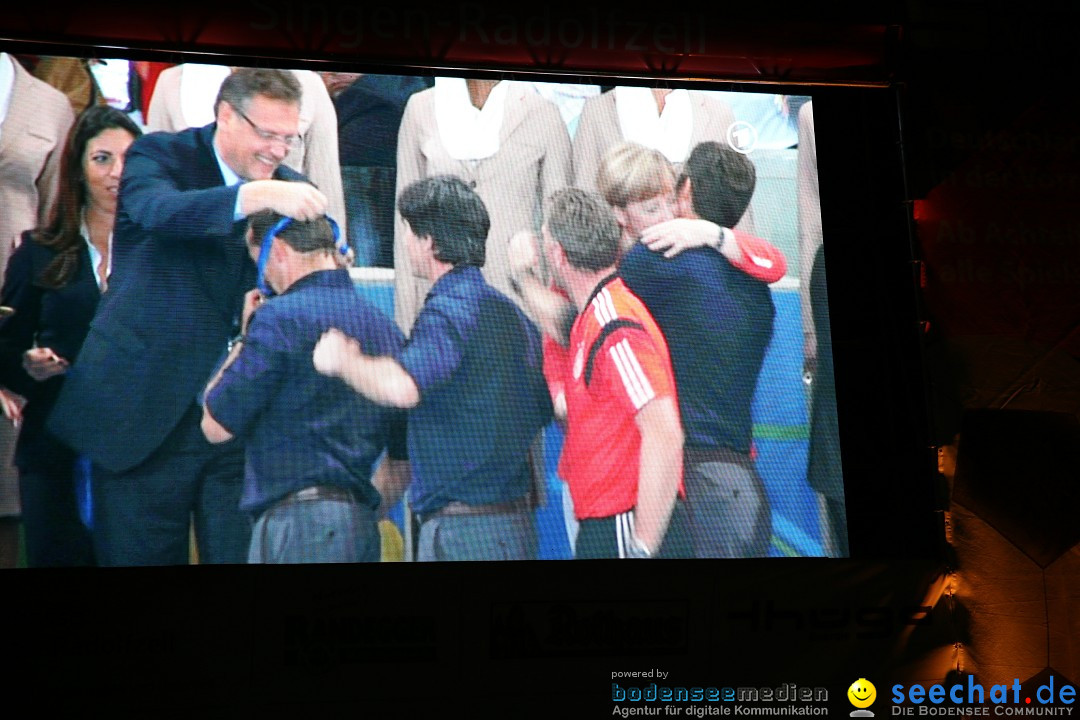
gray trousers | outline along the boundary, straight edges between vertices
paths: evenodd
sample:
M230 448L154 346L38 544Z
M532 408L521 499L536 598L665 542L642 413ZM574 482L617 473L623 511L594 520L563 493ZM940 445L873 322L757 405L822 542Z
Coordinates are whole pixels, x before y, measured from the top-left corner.
M275 506L261 515L254 525L248 559L248 563L274 563L278 564L379 562L381 553L381 543L376 512L364 506L342 500L314 499Z
M684 480L695 557L703 558L732 558L767 557L771 535L771 513L764 485L749 459L741 460L733 453L725 451L710 452L688 450L685 455Z
M467 515L450 515L436 516L424 521L420 528L417 552L417 562L438 561L530 560L537 558L538 546L534 514L530 511L511 513Z

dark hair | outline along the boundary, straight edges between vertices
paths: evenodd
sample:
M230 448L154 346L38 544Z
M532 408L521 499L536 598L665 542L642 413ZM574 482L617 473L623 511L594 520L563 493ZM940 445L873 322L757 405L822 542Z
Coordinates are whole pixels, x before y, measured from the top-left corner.
M276 236L298 252L330 251L334 252L337 248L334 240L333 231L325 216L308 221L293 220L281 231ZM249 216L249 227L253 233L248 242L257 247L261 245L266 233L285 217L271 210L263 210Z
M32 237L41 246L53 249L56 255L35 280L35 284L50 289L65 287L76 271L84 241L81 234L82 214L88 199L84 166L84 157L89 142L108 129L122 129L137 139L143 132L124 112L106 105L93 105L80 114L68 134L62 157L57 199L49 224L35 230Z
M298 105L301 101L302 89L295 75L291 71L266 68L239 68L226 77L221 86L214 105L214 112L216 116L221 103L226 102L235 109L245 112L251 100L258 95Z
M720 143L707 140L694 147L685 163L677 183L677 188L682 188L686 181L690 179L694 212L701 217L724 227L734 227L743 216L751 200L756 184L756 168L748 156Z
M459 178L447 174L418 180L405 188L398 197L398 210L415 234L420 237L429 236L433 239L434 254L437 259L455 266L464 265L483 267L486 255L486 241L490 226L490 217L483 201L477 193Z
M548 198L545 219L549 234L562 246L571 265L582 270L599 271L617 264L621 232L613 210L598 193L590 192L575 188L565 188L554 193Z

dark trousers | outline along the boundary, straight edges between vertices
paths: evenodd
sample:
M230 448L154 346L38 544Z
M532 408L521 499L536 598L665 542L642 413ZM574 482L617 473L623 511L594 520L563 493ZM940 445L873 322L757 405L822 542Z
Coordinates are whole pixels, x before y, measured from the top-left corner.
M99 564L107 566L177 565L189 563L189 528L193 518L200 563L246 563L251 533L251 522L239 509L244 467L243 448L234 441L215 446L206 441L200 429L201 409L194 405L159 448L143 463L124 472L114 473L94 465L91 483L94 509L93 540Z
M633 522L626 516L632 516L632 511L615 516L603 518L588 518L580 520L575 549L575 559L615 559L626 557L626 551L629 544L629 530ZM664 559L692 558L694 554L690 536L686 507L682 500L677 499L675 503L661 547L654 557Z
M79 518L74 489L72 461L43 464L21 469L19 477L27 567L59 567L92 566L96 565L90 534Z

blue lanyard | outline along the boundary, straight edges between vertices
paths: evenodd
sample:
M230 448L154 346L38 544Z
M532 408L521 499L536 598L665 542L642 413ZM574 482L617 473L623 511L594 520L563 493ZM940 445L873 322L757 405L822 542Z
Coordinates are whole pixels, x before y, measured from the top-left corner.
M266 232L262 240L257 265L257 286L264 297L269 297L274 294L273 290L268 286L265 280L265 270L270 255L273 239L286 229L294 220L289 217L284 217ZM342 238L338 224L330 216L325 217L332 230L335 246L342 255L347 255L349 247L346 241Z

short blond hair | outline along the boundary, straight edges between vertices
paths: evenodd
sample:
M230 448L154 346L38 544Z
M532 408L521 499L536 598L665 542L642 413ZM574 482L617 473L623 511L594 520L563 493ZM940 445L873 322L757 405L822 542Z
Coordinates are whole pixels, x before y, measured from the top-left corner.
M634 142L623 142L613 147L604 155L598 171L597 186L600 193L610 205L623 208L632 203L651 198L674 189L676 177L673 166L662 153Z

